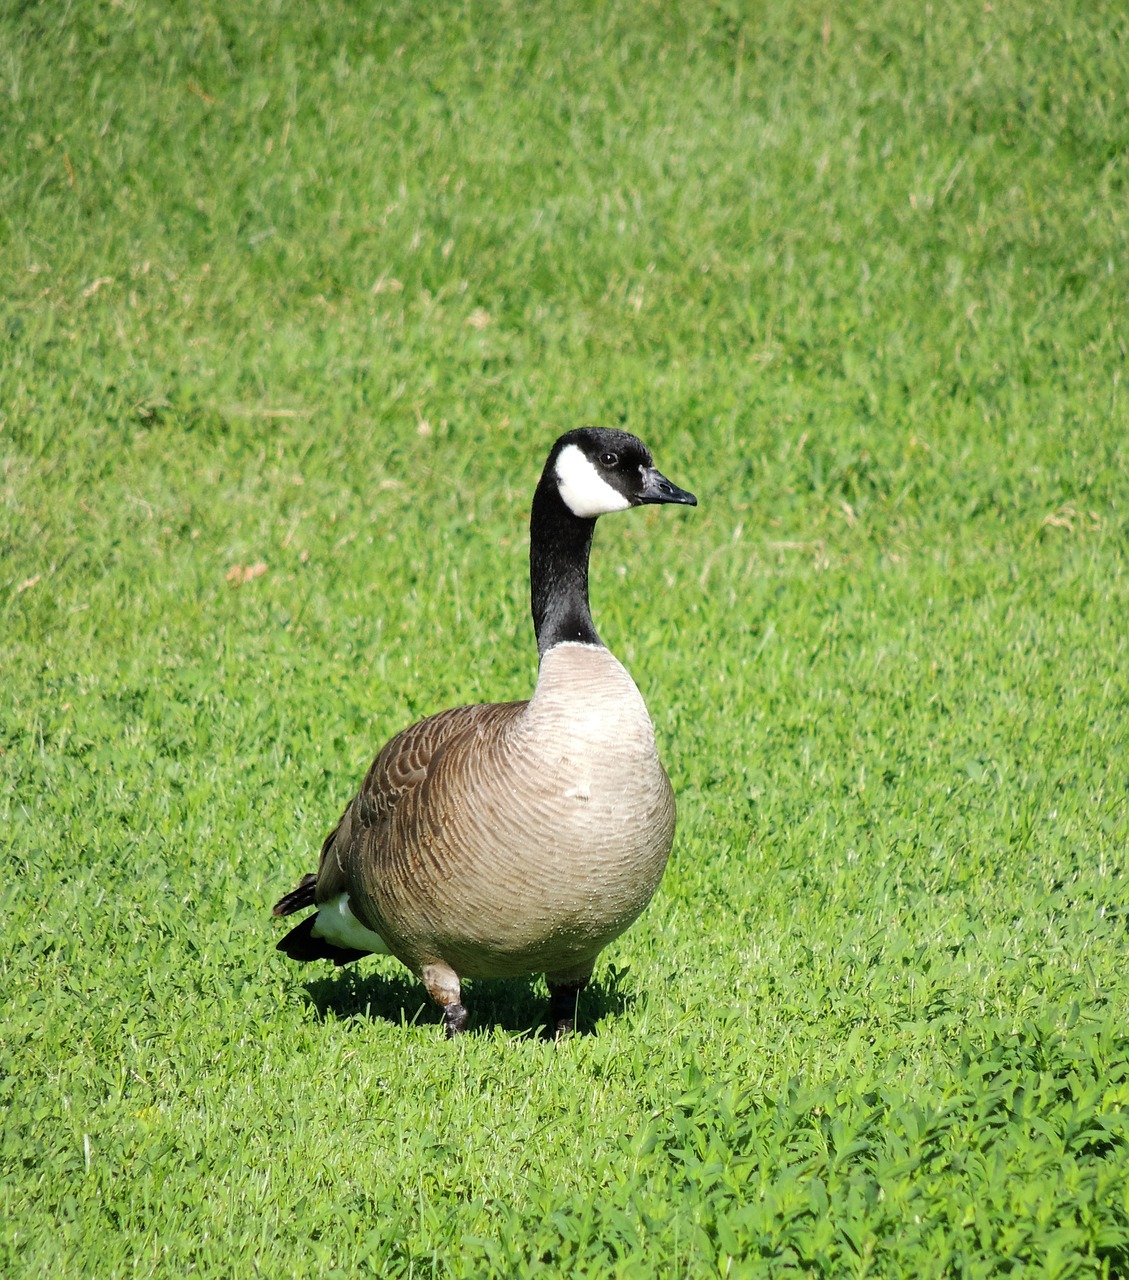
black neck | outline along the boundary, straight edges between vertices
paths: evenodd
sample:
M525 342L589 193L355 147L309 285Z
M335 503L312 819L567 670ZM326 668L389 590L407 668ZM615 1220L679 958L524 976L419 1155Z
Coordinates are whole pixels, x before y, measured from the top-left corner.
M599 645L600 641L591 618L588 596L588 569L595 519L577 517L563 503L555 479L543 476L534 495L530 523L530 571L532 612L540 657L555 645L568 641Z

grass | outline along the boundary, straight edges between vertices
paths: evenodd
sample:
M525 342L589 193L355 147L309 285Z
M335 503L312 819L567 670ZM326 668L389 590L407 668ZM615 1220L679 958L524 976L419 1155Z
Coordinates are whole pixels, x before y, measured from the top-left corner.
M0 762L4 876L0 1268L6 1276L81 1275L1112 1276L1129 1274L1127 589L1126 302L1129 291L1129 22L1115 3L807 6L795 3L366 5L93 3L7 6L0 17ZM527 1034L544 1016L541 982L470 985L473 1033L447 1045L418 986L390 960L343 972L297 969L274 952L270 904L304 870L379 743L413 717L457 702L526 696L535 677L523 534L531 486L554 433L582 422L625 423L702 505L602 521L592 571L596 622L646 694L681 807L675 855L655 903L602 961L576 1037L558 1049Z

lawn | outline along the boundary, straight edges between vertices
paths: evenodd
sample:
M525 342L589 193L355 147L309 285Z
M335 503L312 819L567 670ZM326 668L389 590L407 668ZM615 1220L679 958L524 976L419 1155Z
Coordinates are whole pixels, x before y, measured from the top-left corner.
M0 914L0 1273L6 1276L600 1276L1114 1277L1129 1274L1129 387L1129 13L1114 1L804 4L796 0L447 5L90 0L0 9ZM697 511L648 510L600 522L591 573L594 619L646 696L680 807L674 856L652 907L602 958L571 1040L547 1043L542 980L467 984L471 1033L449 1044L418 983L392 959L298 967L276 953L270 906L304 871L383 740L416 717L461 702L527 697L537 661L528 611L526 518L539 468L556 433L585 422L625 426L648 441L663 472L699 495Z

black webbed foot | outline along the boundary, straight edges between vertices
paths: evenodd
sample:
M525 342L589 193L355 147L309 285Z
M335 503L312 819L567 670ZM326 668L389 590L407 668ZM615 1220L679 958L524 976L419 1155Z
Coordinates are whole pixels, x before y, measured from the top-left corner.
M469 1021L469 1013L461 1003L455 1002L445 1006L443 1016L443 1023L448 1039L452 1039L465 1031Z
M550 984L550 1034L556 1042L574 1032L577 1006L579 995L586 983L570 983L558 985Z

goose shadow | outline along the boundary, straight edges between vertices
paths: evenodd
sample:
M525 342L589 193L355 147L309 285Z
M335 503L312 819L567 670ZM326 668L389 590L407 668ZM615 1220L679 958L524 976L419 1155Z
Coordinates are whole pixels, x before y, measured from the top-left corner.
M381 1021L399 1025L440 1025L441 1011L426 995L420 983L408 973L359 972L343 968L335 973L305 982L306 999L320 1022L331 1016L340 1021L372 1022ZM470 980L463 984L464 1001L471 1015L468 1033L482 1033L497 1028L520 1038L548 1037L549 998L543 980L532 976L509 979ZM604 1019L621 1016L635 1006L636 994L624 985L628 970L610 966L593 979L579 996L575 1033L593 1036Z

